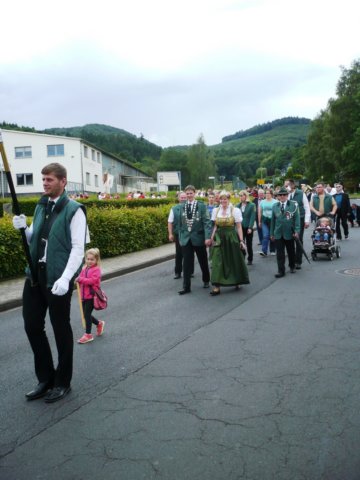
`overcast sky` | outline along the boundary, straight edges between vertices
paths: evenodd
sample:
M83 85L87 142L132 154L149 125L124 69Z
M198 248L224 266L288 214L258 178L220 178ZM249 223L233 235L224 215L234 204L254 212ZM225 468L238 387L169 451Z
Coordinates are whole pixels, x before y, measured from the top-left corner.
M63 0L57 3L47 0L5 1L1 7L0 40L0 120L37 128L81 126L90 123L101 123L124 129L138 136L142 134L149 140L161 146L192 144L203 134L208 145L220 143L222 137L253 126L287 116L314 118L326 105L329 98L335 96L336 85L341 73L340 66L350 67L352 62L360 57L359 25L360 13L360 0L100 0Z

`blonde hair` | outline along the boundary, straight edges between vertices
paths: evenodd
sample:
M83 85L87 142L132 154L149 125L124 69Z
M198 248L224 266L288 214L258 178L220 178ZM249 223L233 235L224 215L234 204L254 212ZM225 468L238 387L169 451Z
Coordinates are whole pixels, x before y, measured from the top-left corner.
M250 198L248 191L244 190L241 190L240 192L240 196L245 195L247 200L249 200L249 196Z
M228 200L230 197L230 196L229 192L228 192L224 190L222 190L219 194L219 198L226 197Z
M98 248L91 248L87 250L86 249L85 255L85 259L87 255L90 254L94 256L96 260L96 264L99 265L100 265L101 261L100 256L100 252Z

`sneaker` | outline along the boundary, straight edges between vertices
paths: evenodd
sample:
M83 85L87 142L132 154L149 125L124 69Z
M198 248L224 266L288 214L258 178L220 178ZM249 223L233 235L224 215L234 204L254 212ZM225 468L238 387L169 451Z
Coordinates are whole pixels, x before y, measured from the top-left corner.
M85 333L76 343L83 344L93 341L94 339L92 334L87 334Z
M101 336L102 335L104 330L105 322L100 320L97 326L96 327L97 332L96 334L97 336Z
M276 252L270 252L271 257L272 256L275 256L276 254Z
M260 252L260 256L264 257L268 256L266 255L268 254L262 251Z

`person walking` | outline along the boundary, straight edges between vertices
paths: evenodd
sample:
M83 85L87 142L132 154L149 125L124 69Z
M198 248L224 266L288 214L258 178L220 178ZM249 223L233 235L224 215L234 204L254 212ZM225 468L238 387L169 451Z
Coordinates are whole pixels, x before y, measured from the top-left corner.
M341 226L342 226L345 239L347 239L349 235L348 219L351 215L352 211L350 203L349 195L344 192L343 187L339 182L335 186L336 192L333 196L335 200L337 207L336 215L335 219L336 223L335 227L336 229L336 237L338 240L342 240Z
M70 392L73 367L73 334L70 322L70 308L74 279L82 263L87 230L85 210L83 206L68 197L65 190L67 182L67 172L64 166L58 163L52 163L41 169L44 193L36 207L32 225L27 229L26 217L22 215L13 217L13 224L16 229L26 228L25 233L29 245L32 262L37 274L37 279L31 278L29 273L24 285L23 296L23 313L25 330L34 354L35 371L39 384L25 395L28 401L44 397L46 403L53 403L63 398ZM47 310L53 328L57 348L58 366L54 368L53 358L45 329L45 319Z
M206 205L202 202L195 199L195 186L189 185L184 189L188 200L180 205L179 214L177 220L177 227L179 234L179 242L182 248L183 260L183 289L178 292L181 296L191 292L191 277L194 260L194 254L196 253L202 273L203 288L209 288L210 276L206 247L211 245L211 223Z
M291 273L295 273L295 260L296 262L294 239L299 237L300 229L300 219L299 208L297 202L288 199L288 192L286 188L282 187L277 194L279 201L273 207L270 231L270 236L275 242L277 259L278 271L275 275L276 278L280 278L285 276L285 247L287 252L289 265Z
M265 198L259 203L258 212L258 224L262 229L262 248L260 254L263 257L267 257L269 248L271 255L275 255L275 246L274 242L270 238L270 228L272 215L272 211L273 207L278 201L274 198L272 189L267 189L265 193Z
M237 289L239 285L249 283L248 271L244 260L244 256L242 252L245 248L243 237L242 220L242 215L240 209L230 204L228 192L224 191L220 193L220 201L221 205L213 210L212 217L214 224L212 235L212 246L210 255L212 268L211 273L211 281L213 288L209 294L213 296L220 295L220 286L235 286Z
M101 336L103 333L105 325L105 321L99 320L92 315L94 308L94 299L95 291L100 289L101 278L100 259L100 253L98 248L91 248L86 251L85 256L85 265L78 276L75 281L80 284L82 303L86 326L85 334L77 341L80 344L88 343L94 340L92 333L92 324L96 325L96 332L97 336Z
M250 200L249 193L245 190L240 191L240 202L237 206L240 210L242 214L242 226L243 238L246 245L247 257L247 265L252 265L253 259L253 229L255 221L256 215L256 208L254 204Z
M254 200L253 202L256 208L256 225L258 236L258 245L262 245L263 235L261 225L259 225L259 205L262 200L264 200L265 196L265 190L261 189L256 190L258 191L254 190L253 194L254 196Z
M311 220L311 215L309 202L307 196L301 188L296 188L295 181L292 179L287 179L284 183L285 188L287 189L289 193L288 197L289 199L297 202L299 207L300 221L300 228L299 239L301 243L296 242L295 247L295 257L296 255L295 267L297 270L301 269L302 263L303 251L301 247L303 242L304 230L308 228L310 224Z
M182 274L183 266L183 258L182 249L179 242L178 228L180 211L180 205L186 202L187 197L185 192L179 192L178 197L179 203L171 208L168 218L168 237L170 242L175 242L175 272L174 279L180 279ZM194 270L194 266L192 269L192 275Z

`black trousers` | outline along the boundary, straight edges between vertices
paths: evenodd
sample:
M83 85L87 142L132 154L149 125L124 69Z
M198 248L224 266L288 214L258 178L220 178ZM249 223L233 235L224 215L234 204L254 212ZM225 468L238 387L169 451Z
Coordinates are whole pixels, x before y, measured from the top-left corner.
M243 236L244 240L246 244L247 254L247 260L250 262L254 261L253 260L253 231L251 228L251 233L248 233L248 228L242 226Z
M298 243L295 243L295 263L301 265L302 263L302 258L303 254L302 250L299 246ZM299 238L301 242L302 244L303 242L304 231L305 225L305 219L304 217L300 217L300 229Z
M347 237L349 233L348 222L347 215L342 215L338 213L336 215L336 235L337 239L341 239L342 237L340 225L342 225L344 232L344 236Z
M69 387L71 382L73 366L73 334L70 322L70 310L73 285L71 284L68 292L62 296L57 296L52 294L50 289L46 285L46 263L38 263L38 285L32 286L29 278L25 282L23 293L23 309L24 327L34 354L35 372L39 382L54 382L54 386ZM45 319L47 311L49 312L50 321L53 328L58 354L58 366L54 369L53 359L49 343L45 329Z
M287 252L290 270L295 268L295 243L294 239L288 240L282 239L275 239L276 254L277 256L278 272L284 274L285 274L285 247Z
M179 242L179 239L177 235L174 235L175 239L175 275L181 275L183 270L183 255L182 248ZM192 276L194 273L194 258L193 260L191 274Z
M191 285L191 276L193 272L194 262L194 254L196 253L198 260L202 273L202 281L207 283L210 282L210 276L206 246L194 246L190 240L185 246L182 246L183 262L183 289L190 289Z
M94 301L92 297L91 299L87 299L82 301L84 315L85 319L86 327L86 333L90 335L92 328L92 324L98 325L99 321L92 315L92 313L94 309Z

